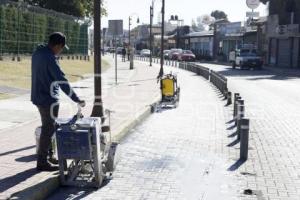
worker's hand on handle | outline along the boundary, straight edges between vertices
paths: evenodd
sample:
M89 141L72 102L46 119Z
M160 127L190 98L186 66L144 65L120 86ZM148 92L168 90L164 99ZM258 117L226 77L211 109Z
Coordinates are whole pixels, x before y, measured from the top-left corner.
M81 100L78 102L78 111L76 115L77 119L79 119L83 117L81 110L82 107L85 107L86 104L85 101Z
M84 100L80 100L78 103L78 107L85 107L86 106L86 102Z

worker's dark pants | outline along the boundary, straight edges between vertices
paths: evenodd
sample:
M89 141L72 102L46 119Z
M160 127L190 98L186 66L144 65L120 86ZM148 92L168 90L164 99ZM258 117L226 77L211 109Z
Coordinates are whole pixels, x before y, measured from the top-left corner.
M126 55L124 53L122 56L122 62L125 62L127 60L125 59Z
M37 163L38 165L42 165L46 163L47 161L47 155L52 156L53 152L51 142L52 137L55 131L55 119L57 118L59 109L59 105L58 104L52 107L50 106L37 106L40 113L42 124L41 133L40 138L38 155L37 159Z

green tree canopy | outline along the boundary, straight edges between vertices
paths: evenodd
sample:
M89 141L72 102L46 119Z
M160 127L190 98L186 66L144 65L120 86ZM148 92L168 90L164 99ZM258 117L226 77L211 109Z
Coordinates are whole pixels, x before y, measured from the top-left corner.
M36 5L47 9L53 10L77 17L85 17L85 16L89 17L93 15L93 4L94 0L58 0L60 1L54 0L24 0L24 2L26 2L32 5ZM106 16L106 10L105 10L102 5L102 14ZM17 0L12 0L15 1L19 1Z
M227 15L224 11L216 10L212 12L211 15L213 17L217 20L223 19L227 19Z

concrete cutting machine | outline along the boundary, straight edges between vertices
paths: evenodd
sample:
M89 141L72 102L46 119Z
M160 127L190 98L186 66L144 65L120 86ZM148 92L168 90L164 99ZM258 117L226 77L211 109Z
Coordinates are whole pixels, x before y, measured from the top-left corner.
M115 167L115 161L114 157L116 150L117 144L111 141L110 122L110 111L106 110L106 120L108 117L108 125L102 125L101 118L95 117L84 117L81 113L81 109L79 106L78 113L71 119L59 119L56 121L57 125L56 133L57 153L59 164L60 181L62 185L84 187L94 187L99 188L105 178L111 175Z
M160 81L161 83L161 93L162 97L161 102L161 106L166 106L171 105L175 107L179 106L178 105L179 100L180 96L180 88L178 85L177 80L177 76L171 73L163 76Z

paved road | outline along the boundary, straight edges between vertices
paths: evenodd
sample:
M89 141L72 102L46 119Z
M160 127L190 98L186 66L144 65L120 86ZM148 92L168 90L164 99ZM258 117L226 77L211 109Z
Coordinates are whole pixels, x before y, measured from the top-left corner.
M229 67L220 65L204 64L205 66L220 72L229 79L229 87L232 92L240 92L246 103L246 114L251 120L251 139L250 144L252 149L250 152L250 159L241 170L245 170L255 175L247 178L247 187L251 189L261 191L263 195L262 196L271 200L276 199L300 199L300 130L300 95L299 91L300 79L291 75L283 75L272 70L253 71L243 70L233 70Z
M119 149L121 157L115 173L113 179L98 191L84 190L72 188L62 188L49 199L115 199L128 199L132 200L139 199L185 199L189 200L198 199L205 199L214 200L222 198L224 200L240 199L241 195L241 177L237 173L226 170L235 162L237 154L236 150L225 146L231 142L226 134L225 115L226 117L224 104L210 83L192 73L179 70L179 81L181 84L181 95L180 106L176 109L168 109L154 114L141 125L136 128L126 140L124 140Z

